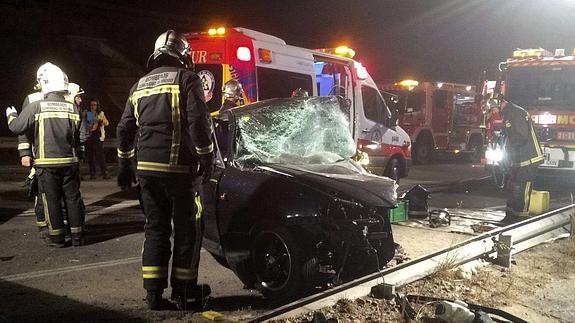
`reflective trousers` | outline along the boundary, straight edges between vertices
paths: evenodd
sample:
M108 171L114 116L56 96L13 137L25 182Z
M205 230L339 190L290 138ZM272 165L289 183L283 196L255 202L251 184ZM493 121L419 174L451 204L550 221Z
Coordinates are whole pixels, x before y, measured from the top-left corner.
M50 238L53 242L60 243L65 242L65 236L66 232L65 223L65 215L62 209L62 201L64 201L70 228L72 239L78 239L83 237L84 225L85 218L84 207L79 189L80 183L79 170L78 166L67 166L61 167L38 168L36 173L39 183L38 203L42 203L43 211L49 232Z
M538 165L531 165L527 166L521 167L512 170L508 185L507 212L508 215L523 216L528 216L529 204L534 182L536 178Z
M202 209L200 198L192 183L193 178L189 176L179 177L162 177L139 175L140 193L140 203L146 218L142 265L143 285L146 290L161 290L167 287L169 262L172 252L170 237L172 233L172 220L174 231L174 241L172 265L170 278L171 286L176 289L194 287L197 283L198 271L203 230Z

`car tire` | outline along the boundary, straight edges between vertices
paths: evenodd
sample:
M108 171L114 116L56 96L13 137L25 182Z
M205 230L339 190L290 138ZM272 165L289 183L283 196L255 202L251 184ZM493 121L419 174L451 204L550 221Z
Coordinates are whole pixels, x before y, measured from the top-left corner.
M415 142L414 149L414 161L418 164L423 164L421 165L428 164L431 160L433 152L433 145L430 139L425 137Z
M394 180L398 183L399 183L401 172L401 164L398 158L393 158L389 160L388 164L387 164L384 172L383 175Z
M308 282L305 282L303 275L303 267L305 260L301 242L297 243L291 232L287 228L277 225L275 226L266 226L257 230L253 236L251 251L251 257L254 275L256 280L255 287L268 299L274 303L279 303L286 302L306 293L308 289Z
M482 142L480 139L476 139L471 141L469 145L470 147L469 149L471 152L469 156L469 161L474 162L474 163L479 162L484 155L484 151Z

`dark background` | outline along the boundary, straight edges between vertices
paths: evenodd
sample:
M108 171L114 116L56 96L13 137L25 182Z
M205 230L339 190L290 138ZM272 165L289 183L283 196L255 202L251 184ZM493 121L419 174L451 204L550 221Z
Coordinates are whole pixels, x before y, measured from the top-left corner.
M71 81L81 84L87 92L86 97L98 96L113 124L118 118L131 84L143 73L146 60L158 35L169 28L185 31L205 30L213 26L240 26L279 36L289 44L311 48L334 47L344 43L357 50L356 58L364 63L376 81L409 78L458 82L478 85L483 70L492 70L517 48L543 47L552 51L556 48L564 48L569 55L575 46L575 0L409 0L285 1L160 1L71 1L65 0L37 1L0 1L0 34L1 48L0 108L10 104L18 107L34 85L36 69L44 62L51 61L66 71ZM3 115L0 124L0 136L8 135Z

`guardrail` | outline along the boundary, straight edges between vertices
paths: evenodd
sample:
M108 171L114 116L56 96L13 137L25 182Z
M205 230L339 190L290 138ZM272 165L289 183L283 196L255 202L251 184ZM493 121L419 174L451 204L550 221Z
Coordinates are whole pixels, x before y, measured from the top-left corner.
M314 295L301 299L268 312L250 321L253 322L261 322L273 319L289 318L335 304L340 298L353 299L366 296L371 292L371 288L383 283L397 287L418 280L436 272L443 264L448 263L456 266L480 258L490 258L493 262L509 267L512 255L564 234L572 234L572 224L575 218L575 203L556 210L504 227L485 233L436 252L366 276Z

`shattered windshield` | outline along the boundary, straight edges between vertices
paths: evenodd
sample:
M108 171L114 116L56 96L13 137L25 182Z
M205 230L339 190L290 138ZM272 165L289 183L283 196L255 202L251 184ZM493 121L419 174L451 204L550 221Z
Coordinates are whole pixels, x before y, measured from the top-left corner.
M310 98L287 99L264 101L260 108L244 111L237 118L237 127L236 150L234 156L235 161L240 167L274 163L289 164L331 164L350 157L354 155L356 146L349 129L348 107L343 98L333 97L308 97Z

